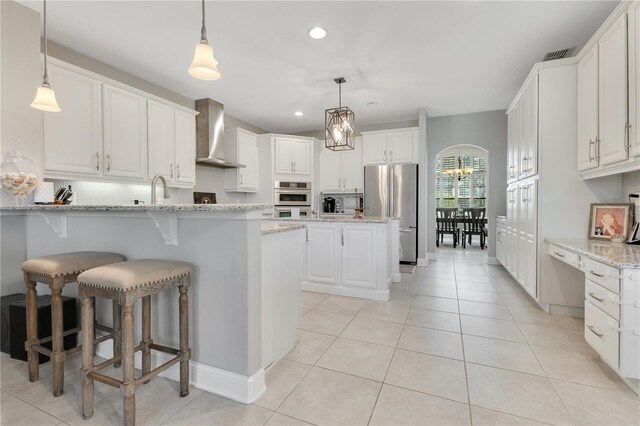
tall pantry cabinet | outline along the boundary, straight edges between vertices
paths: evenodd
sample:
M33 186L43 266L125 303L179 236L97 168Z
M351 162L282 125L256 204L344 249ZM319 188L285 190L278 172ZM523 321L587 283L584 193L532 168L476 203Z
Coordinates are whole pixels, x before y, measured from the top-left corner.
M589 185L582 180L576 170L575 142L577 137L577 61L571 58L535 64L508 111L507 220L501 231L498 257L509 272L531 296L550 313L581 315L584 302L584 277L572 268L557 264L546 254L545 238L586 238L590 202L613 201L609 181L596 185Z

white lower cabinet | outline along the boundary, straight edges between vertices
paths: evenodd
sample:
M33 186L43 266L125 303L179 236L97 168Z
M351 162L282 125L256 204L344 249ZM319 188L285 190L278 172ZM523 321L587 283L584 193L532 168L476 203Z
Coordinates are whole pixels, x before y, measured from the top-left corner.
M397 232L398 222L382 223L353 223L349 222L335 223L305 221L307 251L302 286L303 290L353 297L360 297L375 300L387 301L389 296L389 286L392 280L392 242L393 228Z
M506 224L498 222L496 228L496 258L500 264L505 265L506 261Z

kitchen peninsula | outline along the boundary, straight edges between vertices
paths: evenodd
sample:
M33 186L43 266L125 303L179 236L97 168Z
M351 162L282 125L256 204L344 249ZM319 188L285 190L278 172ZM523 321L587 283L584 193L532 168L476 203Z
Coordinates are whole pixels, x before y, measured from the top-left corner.
M283 355L292 345L299 318L299 285L301 272L300 245L303 240L303 226L293 224L267 225L262 223L263 211L272 206L264 204L202 204L204 205L54 206L32 205L0 208L2 229L3 267L19 270L21 260L58 253L91 250L109 251L123 254L128 260L150 258L189 262L193 270L191 290L189 296L192 351L192 385L246 403L254 402L265 390L264 367ZM166 292L153 299L152 338L160 344L172 346L178 342L178 314L174 303L178 293ZM275 300L266 296L275 291L289 301L285 317L280 308L269 305ZM271 253L278 253L281 259L294 259L272 276L275 270L264 266L274 264ZM110 324L112 314L109 305L98 304L98 319ZM77 295L77 285L67 285L64 290L64 295L73 296ZM108 345L98 348L98 355L110 355ZM136 333L140 332L140 311L136 311ZM178 373L169 368L165 375L171 379ZM165 360L159 357L153 360L157 365ZM17 232L24 233L23 239L15 238ZM264 342L277 342L267 348Z
M389 288L392 282L400 282L399 262L400 252L400 230L398 218L366 216L358 219L343 215L330 215L294 219L284 218L274 219L275 223L294 223L306 225L305 240L305 256L301 289L308 291L381 301L388 301L390 295Z

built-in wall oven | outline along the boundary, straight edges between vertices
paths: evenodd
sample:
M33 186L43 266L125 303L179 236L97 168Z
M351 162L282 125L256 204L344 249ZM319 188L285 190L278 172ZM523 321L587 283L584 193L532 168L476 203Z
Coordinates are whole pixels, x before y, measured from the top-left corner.
M299 208L300 216L311 216L312 192L310 182L295 182L275 181L274 190L274 213L275 217L292 217L295 210Z

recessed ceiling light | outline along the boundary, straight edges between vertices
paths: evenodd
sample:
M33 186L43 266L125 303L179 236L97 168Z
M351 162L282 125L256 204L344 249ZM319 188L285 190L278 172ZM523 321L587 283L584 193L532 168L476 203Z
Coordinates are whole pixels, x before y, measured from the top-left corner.
M296 116L303 116L303 112L299 111L297 111L293 114Z
M320 27L313 27L309 32L309 36L314 39L323 39L327 34L326 30L324 28Z

